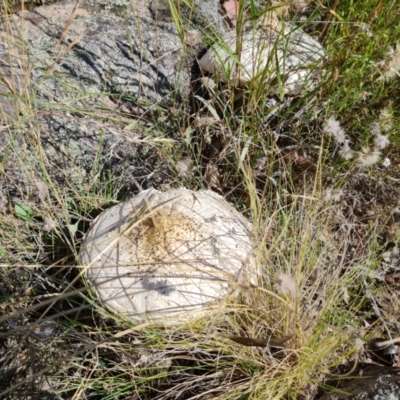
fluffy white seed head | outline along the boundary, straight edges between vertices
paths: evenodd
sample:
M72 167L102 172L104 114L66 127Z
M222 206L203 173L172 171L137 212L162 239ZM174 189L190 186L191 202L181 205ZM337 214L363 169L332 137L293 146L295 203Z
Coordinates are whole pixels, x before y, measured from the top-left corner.
M335 118L331 117L329 119L325 120L323 127L324 131L330 135L331 135L335 142L335 143L339 144L343 144L346 140L346 136L344 131L340 124Z
M385 149L390 143L390 141L387 136L386 136L379 134L375 136L374 140L374 144L376 149L381 150Z
M341 157L346 160L348 160L352 159L354 155L354 151L350 148L349 141L347 140L345 140L343 144L338 153L340 157Z
M400 76L399 72L400 70L400 43L397 43L395 47L389 46L387 53L387 60L381 61L378 65L382 70L382 76L377 80L382 80L389 81L396 77Z
M292 276L285 274L281 273L277 275L274 286L275 291L285 295L295 295L296 293L297 287L296 282Z
M373 148L363 147L359 153L358 154L358 158L357 160L359 165L363 167L367 167L375 165L380 159L381 155L381 151L377 149Z

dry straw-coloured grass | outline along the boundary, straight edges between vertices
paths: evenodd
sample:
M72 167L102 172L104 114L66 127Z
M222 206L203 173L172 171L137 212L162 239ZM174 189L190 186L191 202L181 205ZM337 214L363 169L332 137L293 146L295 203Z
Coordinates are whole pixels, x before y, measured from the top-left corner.
M254 223L260 283L255 286L247 282L232 284L233 294L210 316L182 326L163 328L146 324L136 325L108 312L98 302L84 279L84 266L78 266L79 243L91 220L99 211L122 199L112 177L100 176L101 165L93 169L90 184L76 178L62 187L51 179L39 134L33 97L27 92L28 82L19 87L16 81L7 81L16 109L15 126L25 126L26 136L17 136L9 124L1 127L10 144L3 152L3 162L12 155L23 179L17 185L3 169L0 223L0 320L2 328L0 334L0 398L115 399L313 399L327 378L348 372L356 360L365 356L360 343L374 336L398 335L396 288L388 290L382 283L385 274L393 270L394 261L383 262L384 254L398 246L398 149L398 80L396 73L398 15L395 2L384 3L339 1L330 14L328 2L307 6L305 29L324 38L329 56L326 66L328 77L314 93L274 104L255 81L242 90L217 85L198 95L202 100L197 115L182 140L183 150L177 152L172 144L158 135L138 138L157 148L179 172L183 162L189 172L170 181L194 189L208 186L221 193ZM282 347L245 347L228 336L262 339L293 335ZM391 306L385 308L378 295L390 293ZM36 144L35 160L27 149L27 140ZM28 73L32 67L23 56L18 60ZM384 156L392 161L391 167L380 166ZM295 8L287 17L293 19L302 11ZM184 23L175 12L175 22L182 27ZM206 171L214 171L213 179L207 179ZM251 0L249 12L257 8ZM382 154L373 154L374 145ZM337 139L339 130L345 142ZM206 118L213 123L200 124ZM382 146L382 132L387 139Z

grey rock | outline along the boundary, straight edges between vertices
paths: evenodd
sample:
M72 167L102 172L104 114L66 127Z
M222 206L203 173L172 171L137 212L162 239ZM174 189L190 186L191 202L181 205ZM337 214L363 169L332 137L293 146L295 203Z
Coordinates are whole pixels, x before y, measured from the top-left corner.
M172 139L177 136L180 119L184 115L190 88L190 66L202 45L201 36L193 35L193 28L188 27L184 30L192 39L189 46L182 44L182 39L173 22L156 22L150 9L150 0L138 0L124 7L117 6L120 2L83 0L74 11L74 0L63 0L54 4L38 7L31 12L22 12L2 21L0 28L0 150L3 157L3 174L0 184L12 200L33 194L35 180L51 182L62 195L74 190L89 191L92 183L112 179L115 187L134 186L138 183L157 187L168 182L169 168L164 158L159 157L155 143L157 139ZM75 16L70 24L69 19L73 11Z
M351 379L347 378L340 387L340 392L334 393L328 393L319 398L319 400L400 400L400 369L396 368L379 366L371 366L364 369L362 375ZM343 393L349 393L347 395Z
M192 7L188 7L183 1L175 0L174 4L179 14L182 18L183 23L193 24L198 28L223 32L225 27L223 16L219 13L220 4L220 0L191 0ZM151 12L156 20L173 22L173 17L170 8L168 0L152 0L150 6Z

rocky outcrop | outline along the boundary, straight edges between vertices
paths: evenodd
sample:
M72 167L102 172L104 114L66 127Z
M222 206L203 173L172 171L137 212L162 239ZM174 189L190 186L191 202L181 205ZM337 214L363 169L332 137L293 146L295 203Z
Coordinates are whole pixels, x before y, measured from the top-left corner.
M362 374L352 379L348 377L345 379L337 392L328 393L319 398L319 400L388 400L400 400L400 370L397 368L377 366L378 365L372 365L363 369Z
M0 31L0 114L2 129L0 148L3 155L3 192L17 197L24 193L35 192L35 180L52 182L63 193L78 187L87 192L93 183L99 181L99 176L112 177L114 186L139 184L145 186L157 186L168 181L168 166L156 151L157 140L173 140L180 125L190 87L191 64L202 45L201 35L187 23L178 30L168 14L164 1L137 0L125 6L110 6L109 2L82 1L76 6L73 0L63 0L56 3L8 16L3 20ZM213 14L216 21L218 12L216 1L202 1L194 21L204 20ZM208 14L201 18L201 11L206 10Z

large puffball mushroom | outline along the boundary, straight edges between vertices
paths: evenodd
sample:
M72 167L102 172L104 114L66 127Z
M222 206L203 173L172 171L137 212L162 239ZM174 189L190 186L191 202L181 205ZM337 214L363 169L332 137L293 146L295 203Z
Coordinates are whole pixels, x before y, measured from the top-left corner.
M110 310L128 317L138 322L145 321L173 324L201 316L215 305L235 287L235 283L245 276L254 281L255 261L251 224L220 196L208 190L195 192L182 188L162 192L152 189L142 192L132 199L112 207L101 214L95 219L82 244L80 258L90 285L94 288L104 305Z
M312 90L318 84L322 74L321 63L325 56L325 51L321 44L295 25L280 21L271 13L268 19L264 19L253 25L244 25L242 34L238 36L236 29L228 31L215 43L211 47L199 61L199 65L202 70L217 75L223 82L229 82L235 86L241 86L255 78L260 82L275 86L270 93L275 94L297 95L302 91Z

